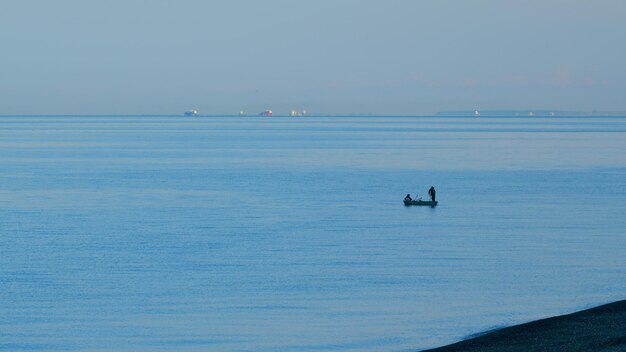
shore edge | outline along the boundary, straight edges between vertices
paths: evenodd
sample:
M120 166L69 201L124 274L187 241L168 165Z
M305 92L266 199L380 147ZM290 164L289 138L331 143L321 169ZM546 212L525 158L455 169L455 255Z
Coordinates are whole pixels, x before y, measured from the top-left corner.
M449 345L432 349L425 350L421 352L509 352L562 351L575 352L579 351L592 352L611 352L626 351L626 299L569 314L539 320L491 331L476 337Z

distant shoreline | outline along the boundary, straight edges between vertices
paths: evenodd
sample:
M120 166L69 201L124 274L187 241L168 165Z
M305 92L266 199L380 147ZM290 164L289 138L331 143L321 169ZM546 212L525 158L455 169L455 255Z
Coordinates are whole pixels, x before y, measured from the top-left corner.
M626 351L626 300L622 300L570 314L543 319L523 324L491 331L473 338L449 345L433 349L426 350L422 352L529 352L552 351L611 352Z
M626 112L606 113L590 113L562 112L552 115L539 112L532 115L522 112L518 113L508 112L491 112L481 112L479 116L472 113L458 112L441 112L433 114L416 115L400 115L368 114L362 113L358 114L330 114L326 113L310 114L302 116L292 116L285 114L275 114L272 116L261 116L254 114L247 114L243 115L233 114L198 114L194 116L184 116L184 114L166 114L162 113L148 114L143 113L139 114L0 114L0 118L19 117L44 117L48 118L87 117L97 118L112 117L131 117L135 118L144 117L173 117L190 119L206 117L259 118L259 119L286 118L290 118L295 120L319 117L351 117L374 118L478 118L523 118L532 119L555 118L626 118Z

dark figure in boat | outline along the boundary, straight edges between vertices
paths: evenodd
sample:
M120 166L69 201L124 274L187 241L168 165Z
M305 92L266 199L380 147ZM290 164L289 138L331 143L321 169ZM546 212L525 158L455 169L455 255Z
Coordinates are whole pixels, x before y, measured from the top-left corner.
M436 191L434 187L435 186L431 186L431 187L428 191L429 196L431 197L431 201L434 202L436 201Z
M412 199L410 195L411 194L407 194L405 198L404 199L405 203L407 201L412 201Z

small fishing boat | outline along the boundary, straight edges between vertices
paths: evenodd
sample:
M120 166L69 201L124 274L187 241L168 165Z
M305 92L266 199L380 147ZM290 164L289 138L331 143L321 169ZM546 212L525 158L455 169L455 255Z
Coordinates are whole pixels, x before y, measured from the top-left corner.
M403 201L405 206L409 206L413 205L420 206L429 206L433 207L437 205L438 203L437 201L433 201L415 200L405 200Z

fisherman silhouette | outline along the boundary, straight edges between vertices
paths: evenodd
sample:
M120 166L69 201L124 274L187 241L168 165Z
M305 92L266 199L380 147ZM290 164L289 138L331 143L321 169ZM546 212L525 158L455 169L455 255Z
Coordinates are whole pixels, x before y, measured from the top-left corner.
M405 201L412 201L412 199L410 195L411 194L407 194L404 200Z
M436 200L436 191L434 187L435 186L431 186L431 187L428 191L429 196L430 196L432 201L435 202Z

